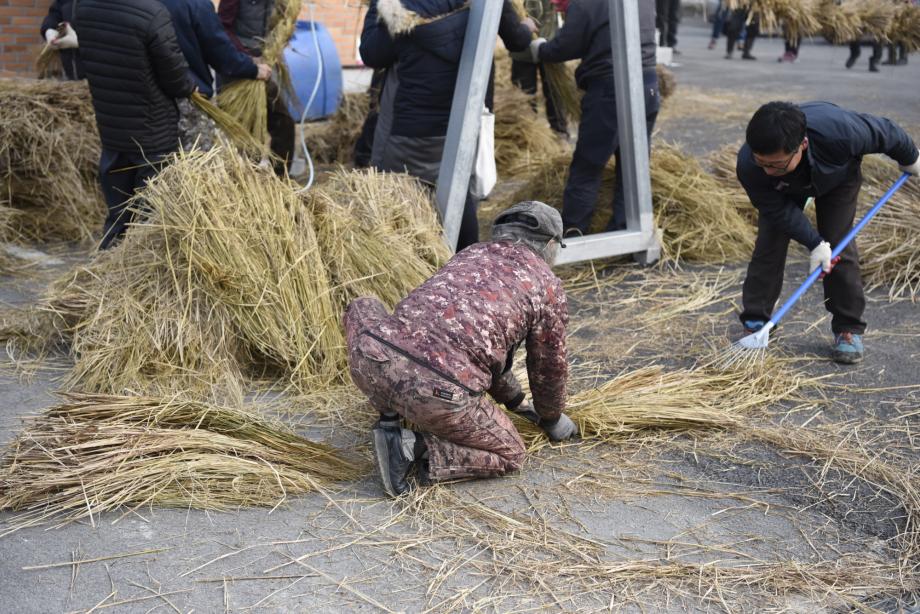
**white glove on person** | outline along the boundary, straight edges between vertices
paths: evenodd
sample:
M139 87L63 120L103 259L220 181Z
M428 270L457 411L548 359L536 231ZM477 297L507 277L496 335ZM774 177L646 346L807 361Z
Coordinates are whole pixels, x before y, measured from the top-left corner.
M832 268L831 260L832 256L832 250L830 244L823 240L819 245L810 252L810 258L809 271L812 272L820 265L823 272L828 274Z
M272 68L268 64L260 63L256 63L258 72L257 73L256 80L267 81L271 78L272 72Z
M59 33L57 29L52 28L48 28L45 32L44 36L47 44L51 44L53 41L59 37Z
M539 50L541 46L547 42L547 39L540 37L533 40L530 44L529 48L533 62L538 64L540 61L539 54Z
M920 176L920 150L918 150L916 159L914 163L910 165L904 166L899 166L901 171L916 176Z
M59 36L51 43L53 47L60 49L67 49L78 48L78 41L76 32L69 24L65 24L65 30L63 34Z

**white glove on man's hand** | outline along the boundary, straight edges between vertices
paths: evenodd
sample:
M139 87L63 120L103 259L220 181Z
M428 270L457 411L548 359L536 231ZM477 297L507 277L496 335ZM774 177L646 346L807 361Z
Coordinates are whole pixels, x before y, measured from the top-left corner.
M58 38L59 34L58 30L53 28L48 28L45 32L44 38L45 36L46 43L51 44L54 40Z
M256 63L257 67L257 80L267 81L271 78L272 72L272 68L268 64L260 63Z
M913 164L899 167L902 172L905 172L915 176L920 176L920 149L917 153L917 158Z
M61 49L65 49L78 48L78 41L76 32L69 24L65 24L66 26L64 34L60 36L50 44L54 47Z
M533 40L530 44L529 48L533 62L538 64L540 61L539 54L539 50L541 46L547 42L547 39L541 37Z
M830 244L823 240L818 246L811 251L810 258L809 271L812 272L820 265L824 273L830 273L832 266L831 262L832 254L832 250Z

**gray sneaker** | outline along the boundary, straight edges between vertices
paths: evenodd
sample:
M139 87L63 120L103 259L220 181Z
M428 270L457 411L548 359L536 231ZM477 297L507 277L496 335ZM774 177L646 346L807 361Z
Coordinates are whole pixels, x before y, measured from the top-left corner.
M835 335L835 339L831 354L831 357L835 362L843 364L854 364L859 362L863 359L864 351L864 347L860 335L848 332L843 332Z
M384 426L378 421L372 430L373 440L378 470L385 491L392 497L397 497L409 491L411 487L406 478L413 464L414 458L413 450L415 442L415 435L412 431L395 426Z

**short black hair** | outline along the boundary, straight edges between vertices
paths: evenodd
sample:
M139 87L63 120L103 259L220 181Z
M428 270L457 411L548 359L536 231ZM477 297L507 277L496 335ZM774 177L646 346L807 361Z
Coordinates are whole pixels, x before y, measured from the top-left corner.
M767 155L776 153L780 151L790 154L804 141L806 134L806 117L797 105L788 102L774 101L761 106L750 120L746 130L746 141L751 150L756 154Z

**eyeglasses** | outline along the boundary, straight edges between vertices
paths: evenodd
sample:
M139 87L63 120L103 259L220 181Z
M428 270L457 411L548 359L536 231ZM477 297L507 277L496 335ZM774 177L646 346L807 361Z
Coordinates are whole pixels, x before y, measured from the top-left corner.
M799 152L804 142L804 140L795 150L784 163L778 163L760 164L755 157L754 164L762 169L766 169L782 171L786 171L794 158Z

